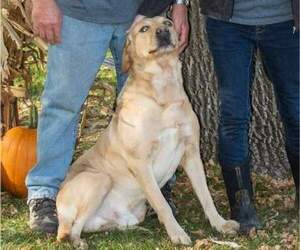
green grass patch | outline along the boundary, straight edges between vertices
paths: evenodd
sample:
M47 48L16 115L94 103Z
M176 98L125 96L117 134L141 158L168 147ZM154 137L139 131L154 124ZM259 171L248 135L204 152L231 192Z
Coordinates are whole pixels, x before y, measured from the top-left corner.
M163 226L158 221L156 216L149 217L142 223L138 229L131 229L123 231L118 231L91 233L87 234L85 232L82 237L86 239L89 245L90 249L126 249L130 250L151 249L233 249L227 246L215 244L210 240L228 241L237 243L241 249L296 249L298 242L298 224L299 220L297 212L288 201L293 202L293 187L290 179L278 191L281 200L277 201L278 197L274 193L274 185L278 186L278 182L274 180L271 184L266 181L270 180L265 177L255 176L255 181L267 183L263 190L256 190L256 193L259 205L258 212L264 227L264 229L252 234L248 237L242 236L225 236L215 231L206 219L201 206L199 202L193 193L190 183L186 176L180 171L178 175L177 183L174 189L174 198L179 211L177 218L180 224L192 238L194 247L186 248L182 246L174 246L170 241ZM25 200L16 199L6 193L2 193L1 249L73 249L69 243L57 244L54 236L48 236L38 233L32 232L27 225L28 213L28 209ZM222 180L213 172L217 172L218 167L213 167L208 176L208 180L210 184L210 188L219 212L227 219L228 215L227 203Z

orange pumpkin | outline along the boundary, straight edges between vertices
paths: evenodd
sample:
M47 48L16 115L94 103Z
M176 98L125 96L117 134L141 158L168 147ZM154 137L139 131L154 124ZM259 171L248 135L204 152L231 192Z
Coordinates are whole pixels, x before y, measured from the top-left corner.
M1 142L1 184L4 189L14 195L21 198L25 198L27 195L27 189L25 185L25 179L30 169L35 165L36 161L36 145L37 133L35 128L31 128L37 126L32 126L32 122L30 128L23 127L15 127L7 131ZM32 115L31 116L32 121Z
M5 135L2 141L1 150L1 181L2 185L7 191L16 196L24 199L27 195L27 189L25 185L25 180L26 176L31 168L33 167L36 162L36 129L32 129L23 127L16 127L9 130Z

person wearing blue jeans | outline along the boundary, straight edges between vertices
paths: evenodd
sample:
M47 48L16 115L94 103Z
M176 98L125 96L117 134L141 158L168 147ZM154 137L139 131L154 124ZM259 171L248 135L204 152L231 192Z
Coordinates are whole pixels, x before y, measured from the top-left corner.
M218 80L218 86L220 106L219 137L219 161L221 166L230 206L232 219L236 219L241 225L240 231L247 234L253 227L257 229L261 227L253 203L253 194L250 171L248 135L251 112L251 89L254 75L255 63L255 54L259 50L265 71L273 84L276 96L277 104L285 129L285 144L288 158L296 186L296 200L299 201L299 31L294 27L299 24L294 22L290 0L236 0L233 5L231 17L227 20L221 19L213 15L208 15L206 22L206 28L210 50L211 50Z
M145 16L151 17L160 14L168 5L173 4L173 12L179 15L186 7L176 1L166 0L162 1L156 0L129 0L123 1L113 0L109 1L87 0L78 1L70 0L33 0L32 17L34 30L36 34L50 44L48 51L47 77L41 101L42 109L39 116L38 133L38 143L37 147L38 157L37 163L27 176L26 183L28 190L28 201L30 216L30 229L51 233L57 232L57 219L55 201L61 182L64 180L73 156L80 110L88 94L89 90L104 59L108 48L112 53L115 64L117 76L117 92L120 92L126 78L121 69L123 48L126 38L126 33L134 21L136 22ZM181 45L185 46L186 41L181 38ZM177 20L178 25L183 23Z

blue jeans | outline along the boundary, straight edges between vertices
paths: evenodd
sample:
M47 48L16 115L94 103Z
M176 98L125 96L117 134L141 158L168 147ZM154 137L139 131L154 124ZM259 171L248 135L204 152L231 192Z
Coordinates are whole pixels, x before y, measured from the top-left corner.
M278 107L285 129L285 137L286 149L289 160L299 158L299 32L293 32L293 22L289 21L280 23L262 26L249 26L230 23L208 18L207 20L206 27L210 49L212 53L218 81L220 108L219 137L219 160L222 167L226 169L244 165L248 165L249 156L248 132L251 113L251 105L250 94L254 73L254 56L258 48L259 49L263 63L268 76L274 86Z
M115 62L117 77L117 91L120 91L127 76L121 73L121 63L123 47L126 39L126 32L130 26L130 23L118 24L114 25L110 24L100 24L84 22L64 15L62 29L62 43L55 45L49 47L48 56L48 72L43 95L41 100L42 104L42 110L39 117L38 132L38 158L36 166L31 170L27 177L26 182L28 189L28 199L45 198L55 199L60 185L65 177L72 159L77 132L77 128L80 110L88 94L89 90L104 59L107 51L110 47Z

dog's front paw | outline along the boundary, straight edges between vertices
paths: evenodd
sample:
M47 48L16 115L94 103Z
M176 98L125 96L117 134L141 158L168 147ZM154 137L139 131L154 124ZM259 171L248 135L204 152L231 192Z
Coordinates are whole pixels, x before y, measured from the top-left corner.
M82 239L74 239L76 240L72 240L74 241L72 242L75 249L80 250L87 250L89 248L87 243L86 240Z
M221 230L220 231L225 234L236 234L238 231L240 226L239 223L233 220L228 220L226 221L225 221L221 227Z
M168 233L171 240L174 244L191 245L192 242L190 238L185 232L182 228L177 228L179 229L171 230L173 231Z

